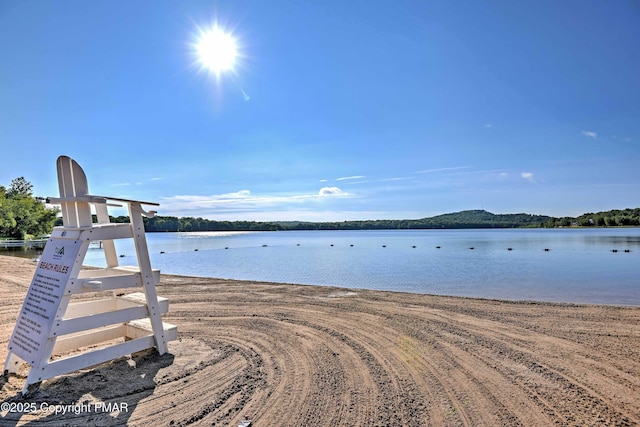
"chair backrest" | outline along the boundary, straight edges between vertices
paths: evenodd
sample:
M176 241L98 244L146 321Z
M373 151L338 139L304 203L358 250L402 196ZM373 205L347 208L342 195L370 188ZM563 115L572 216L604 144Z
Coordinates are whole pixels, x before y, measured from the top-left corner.
M73 200L89 194L87 181L85 173L77 162L69 157L65 156L60 156L57 160L57 169L59 189L61 199L70 199L61 203L63 219L63 225L66 227L91 227L92 223L91 209L88 201Z

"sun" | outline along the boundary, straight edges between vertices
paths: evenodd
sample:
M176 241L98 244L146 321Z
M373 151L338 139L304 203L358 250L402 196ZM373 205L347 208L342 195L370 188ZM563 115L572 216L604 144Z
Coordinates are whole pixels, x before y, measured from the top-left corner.
M238 54L238 49L236 40L231 34L216 26L212 29L208 31L202 31L196 46L197 56L202 67L219 76L222 72L229 71L233 71Z

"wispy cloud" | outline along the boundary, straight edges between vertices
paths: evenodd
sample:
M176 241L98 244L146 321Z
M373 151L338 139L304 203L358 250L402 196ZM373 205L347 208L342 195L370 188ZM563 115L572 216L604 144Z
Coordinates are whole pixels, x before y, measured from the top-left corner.
M584 136L594 139L598 138L597 137L597 133L592 131L583 131L581 132Z
M529 172L522 172L521 175L522 178L531 182L534 183L536 182L535 178L533 173Z
M133 183L131 182L125 182L113 184L110 186L117 187L125 187L135 185L137 186L144 185L144 181L138 181ZM152 177L154 178L149 178L148 181L157 181L162 180L165 178L157 177Z
M468 175L483 174L487 174L504 173L504 169L493 169L489 170L484 170L472 171L458 172L451 175Z
M396 181L408 180L413 178L415 177L396 177L392 178L380 179L379 182L383 182Z
M629 142L632 141L632 138L628 137L620 137L616 135L612 135L611 138L613 140L620 140L625 142Z
M460 166L456 167L451 167L439 168L424 170L414 172L422 174L427 173L441 172L454 170L467 169L471 167L472 166Z
M486 128L492 128L492 124L491 123L487 123L483 126Z
M392 211L380 210L376 211L364 210L329 210L307 209L301 207L298 209L293 209L261 211L245 211L233 213L233 220L262 221L286 221L293 220L318 222L356 220L389 219L417 218L425 215L423 211ZM212 212L206 214L207 219L220 220L229 220L229 212Z
M352 180L366 178L366 176L358 175L359 176L355 176L341 177L336 179L336 181Z
M255 195L248 190L241 190L236 192L210 195L177 195L163 198L161 202L163 210L175 212L187 212L195 210L213 209L220 210L244 210L249 211L293 204L299 204L309 202L318 202L329 197L352 197L353 194L343 191L337 187L323 187L316 193L291 194L287 195L273 195L267 194L259 195Z

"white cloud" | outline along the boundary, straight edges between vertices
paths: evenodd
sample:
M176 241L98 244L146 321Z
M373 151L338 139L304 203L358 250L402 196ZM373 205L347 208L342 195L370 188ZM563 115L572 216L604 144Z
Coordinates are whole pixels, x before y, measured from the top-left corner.
M359 179L366 178L366 176L361 176L362 175L358 176L354 176L342 177L335 179L338 181L348 180Z
M521 175L522 178L531 182L533 183L537 182L535 180L534 174L530 172L522 172Z
M288 221L293 220L318 222L335 221L358 220L389 219L395 219L418 218L426 216L424 212L404 211L385 211L319 210L287 209L285 210L254 211L234 212L231 219L228 212L208 212L203 214L203 217L214 220L232 220L263 221Z
M287 206L300 205L308 203L317 203L328 197L352 197L351 193L345 192L337 187L322 187L318 193L288 194L274 194L254 195L248 190L241 190L236 192L212 195L178 195L162 198L161 203L161 208L163 215L192 216L194 211L203 212L197 216L211 215L211 209L219 213L226 212L247 212L269 210L280 206L283 210Z
M343 193L341 189L337 187L324 187L320 189L318 194L321 196L329 196L342 195Z
M582 131L582 135L583 135L590 138L596 139L597 137L597 133L592 131Z

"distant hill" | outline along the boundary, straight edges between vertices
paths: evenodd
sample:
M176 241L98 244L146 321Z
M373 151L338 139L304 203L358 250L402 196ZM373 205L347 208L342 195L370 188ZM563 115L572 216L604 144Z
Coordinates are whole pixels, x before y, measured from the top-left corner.
M548 216L536 215L524 213L510 214L496 214L483 210L467 210L461 212L445 214L428 218L421 219L416 221L416 225L422 225L417 228L508 228L531 227L542 227L544 223L552 218Z
M148 232L203 231L270 231L293 230L365 230L388 229L456 229L479 228L501 228L544 227L548 228L561 227L587 227L640 226L640 208L593 213L587 213L575 218L571 217L557 218L541 215L534 215L525 213L507 214L496 214L483 210L468 210L419 219L395 220L374 220L331 222L306 222L294 221L272 222L238 221L215 221L202 218L157 216L145 220L145 227ZM127 217L112 217L113 222L129 221Z
M424 229L447 228L508 228L531 227L543 227L546 222L553 218L540 215L533 215L524 213L512 214L501 214L497 215L483 210L468 210L455 213L450 213L432 217L413 220L378 220L331 222L282 222L276 223L285 229L292 230L335 229L343 230L348 229Z

